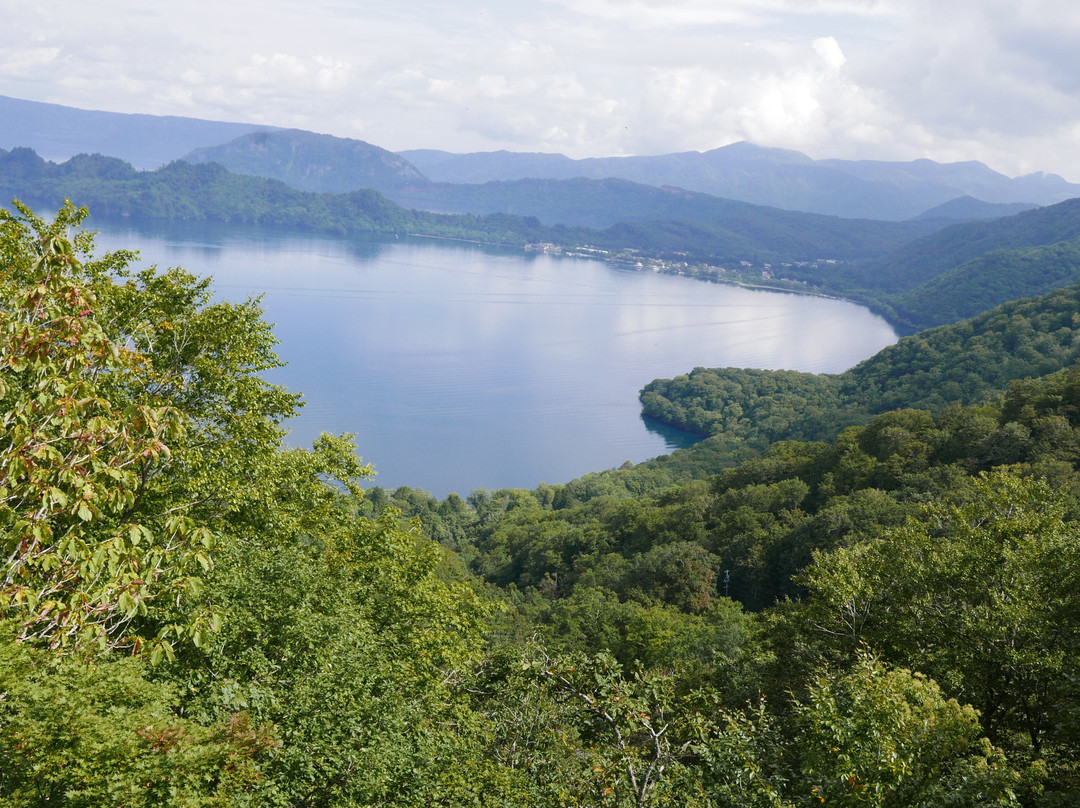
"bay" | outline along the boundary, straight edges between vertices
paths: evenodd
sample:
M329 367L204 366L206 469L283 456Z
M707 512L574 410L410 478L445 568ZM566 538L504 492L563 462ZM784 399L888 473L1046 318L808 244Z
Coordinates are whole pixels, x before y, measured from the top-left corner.
M321 431L355 433L359 453L377 469L374 483L390 489L406 484L436 494L564 482L589 472L640 461L692 443L696 437L647 422L641 415L637 392L652 379L685 373L697 366L727 366L841 372L896 340L896 333L882 318L848 301L747 289L647 271L624 271L600 262L435 240L361 241L215 225L179 224L148 229L93 221L100 249L138 249L143 265L181 266L198 275L211 275L219 298L237 300L259 295L280 342L278 353L287 365L266 375L268 380L304 394L305 407L290 425L289 443L307 446Z

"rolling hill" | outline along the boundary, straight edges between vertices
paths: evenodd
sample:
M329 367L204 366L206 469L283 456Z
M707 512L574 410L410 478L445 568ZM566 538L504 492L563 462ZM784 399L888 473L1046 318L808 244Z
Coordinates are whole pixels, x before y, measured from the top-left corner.
M707 151L648 156L571 159L562 155L501 152L457 154L428 149L399 152L405 163L396 163L384 149L360 141L292 130L280 140L257 141L245 136L282 131L275 127L167 116L135 115L85 110L0 96L0 148L30 147L50 160L61 161L81 153L99 153L122 159L141 169L155 168L190 154L194 160L218 160L236 171L280 179L304 190L346 191L372 187L387 193L427 183L480 185L521 180L620 179L656 187L669 186L760 205L853 218L909 219L956 198L971 196L989 203L1051 204L1080 195L1080 186L1041 172L1013 179L973 162L815 160L799 152L738 143ZM431 207L450 210L442 189L430 201ZM464 190L452 209L461 210L465 200L475 200L477 191ZM539 199L535 213L518 207L517 212L538 216L553 203ZM420 205L420 194L404 204Z
M299 190L342 193L362 189L372 189L385 193L413 184L427 184L428 180L404 158L360 140L340 138L292 129L279 131L248 133L221 145L198 148L184 155L183 160L193 163L217 162L235 173L277 179Z

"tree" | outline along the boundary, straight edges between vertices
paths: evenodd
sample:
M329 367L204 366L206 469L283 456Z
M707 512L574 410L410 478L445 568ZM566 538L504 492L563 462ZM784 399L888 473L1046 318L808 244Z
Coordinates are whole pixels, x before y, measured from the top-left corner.
M0 211L0 425L0 543L6 560L0 588L0 611L18 619L22 639L37 638L53 647L94 645L101 650L123 647L139 648L147 638L167 648L166 636L196 629L197 621L163 626L150 638L130 630L153 602L196 594L198 583L194 570L208 568L211 533L177 508L149 513L143 507L153 467L170 456L170 443L185 434L186 419L175 407L110 396L109 389L146 385L152 370L146 357L110 338L102 324L96 288L116 258L86 268L76 256L89 245L85 239L67 240L66 231L86 214L67 205L50 225L18 206L22 218Z
M311 507L328 487L306 489L303 479L310 471L290 456L280 463L276 479L286 492L277 508L307 515L304 520L284 515L273 534L250 533L223 542L205 588L224 618L212 648L182 650L172 672L189 690L185 710L205 723L218 723L237 711L248 712L255 723L274 726L283 742L269 757L262 771L285 804L316 806L456 804L480 795L498 805L502 791L499 767L484 758L486 720L471 708L465 689L481 656L485 608L466 585L443 582L438 575L443 549L399 521L396 510L388 506L374 520L359 515L340 497L325 509Z
M532 676L532 683L558 706L557 714L565 724L557 731L567 754L560 777L564 778L561 804L647 807L676 801L683 806L707 805L692 763L696 746L704 741L712 725L708 717L709 699L698 692L681 692L676 680L661 672L637 671L627 676L613 657L603 653L593 656L574 654L558 659L539 654L523 663Z
M0 787L0 800L5 805L63 805L69 808L97 808L104 805L123 805L135 808L224 806L262 804L264 778L259 768L278 744L270 727L255 725L246 713L235 712L209 727L177 715L178 688L148 679L145 662L139 657L114 657L90 663L72 656L49 653L24 642L13 642L11 626L0 624Z
M213 301L208 284L181 270L128 272L129 253L90 258L91 237L68 232L86 213L67 206L48 224L21 206L1 220L3 395L0 399L0 539L7 554L0 605L16 626L10 656L13 681L22 681L26 658L41 663L43 679L17 687L0 681L0 722L12 741L10 766L0 767L0 798L37 794L38 785L71 801L79 783L93 783L84 804L199 804L221 793L222 766L244 766L243 788L258 780L258 805L460 804L473 798L500 802L502 771L479 754L489 725L471 709L462 686L481 653L485 610L468 586L439 577L444 551L386 506L375 519L362 516L360 482L371 474L348 437L321 436L311 450L283 448L281 421L295 410L297 397L259 379L258 373L277 364L273 336L255 300L236 305ZM48 694L71 690L72 735L52 731ZM204 786L162 794L160 783L189 776ZM73 772L31 783L34 766L55 765ZM105 769L96 780L82 773L98 763Z
M840 673L819 669L812 678L805 697L794 701L784 719L769 713L763 703L753 708L723 715L723 729L700 752L713 774L709 789L717 805L744 808L808 808L819 805L859 808L935 808L946 805L981 806L1003 808L1016 804L1011 788L1016 778L1001 753L982 738L976 711L944 698L936 684L922 676L902 669L891 670L871 655L861 653L851 671Z
M826 645L850 653L866 642L890 659L922 671L940 683L945 692L978 708L988 736L1014 755L1052 768L1060 786L1076 776L1073 763L1080 755L1075 726L1061 719L1080 708L1080 628L1075 619L1080 610L1080 545L1075 524L1065 520L1065 499L1042 481L1001 472L981 476L975 483L974 499L963 504L933 503L918 517L874 540L818 556L803 578L812 593L804 618Z

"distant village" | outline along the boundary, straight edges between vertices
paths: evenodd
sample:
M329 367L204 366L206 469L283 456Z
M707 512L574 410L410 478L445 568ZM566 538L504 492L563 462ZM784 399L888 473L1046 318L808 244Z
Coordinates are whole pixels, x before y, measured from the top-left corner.
M839 259L824 258L808 261L757 264L744 260L739 261L737 266L722 266L691 262L677 259L689 257L687 252L675 252L676 259L656 258L641 255L641 251L633 248L625 248L615 251L586 245L566 247L551 243L536 243L526 245L526 250L555 255L601 260L623 268L692 277L716 282L812 294L817 294L807 281L785 277L785 269L794 268L804 270L841 264Z

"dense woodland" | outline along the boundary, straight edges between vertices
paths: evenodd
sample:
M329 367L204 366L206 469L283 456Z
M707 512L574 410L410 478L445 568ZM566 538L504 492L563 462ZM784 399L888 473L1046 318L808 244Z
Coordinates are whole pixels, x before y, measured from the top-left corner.
M1072 287L911 337L841 376L708 370L647 391L713 435L693 449L558 485L434 499L420 490L374 488L348 437L323 436L309 451L284 447L283 428L298 398L258 377L278 361L257 301L214 303L208 282L182 270L138 270L125 252L96 256L80 210L67 205L49 222L18 206L0 215L0 538L6 563L0 589L0 804L86 806L761 806L1067 806L1080 800L1080 371L1077 365L1080 290Z

